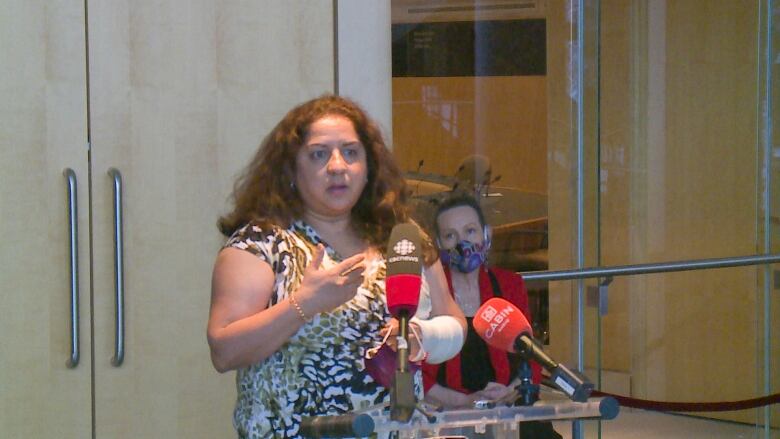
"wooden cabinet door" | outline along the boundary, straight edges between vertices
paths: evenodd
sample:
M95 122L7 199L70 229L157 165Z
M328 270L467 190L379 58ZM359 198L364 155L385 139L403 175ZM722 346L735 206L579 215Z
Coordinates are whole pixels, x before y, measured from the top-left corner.
M231 423L235 392L231 374L219 375L211 366L205 332L210 292L210 271L220 240L215 224L221 201L214 191L213 181L226 177L220 175L216 124L218 113L213 65L215 40L206 33L216 11L202 2L89 1L90 109L93 151L92 155L95 359L95 438L210 438L235 436ZM121 217L121 252L117 255L116 213ZM122 296L117 303L117 256L122 263L118 271ZM118 191L109 170L117 170ZM117 318L122 323L117 335ZM114 208L119 195L119 209Z
M235 400L234 374L217 374L211 366L205 335L212 262L223 240L214 227L218 216L225 212L233 179L252 156L261 138L294 104L334 89L332 5L328 2L220 2L108 0L84 2L30 2L17 0L5 5L0 18L0 233L0 286L4 303L0 327L0 435L4 437L120 438L155 437L232 437L231 414ZM78 365L71 367L74 334L70 318L78 313ZM72 204L75 228L69 227ZM74 279L70 266L78 261Z
M205 331L209 306L211 267L224 238L217 233L216 220L225 211L234 178L251 157L263 135L296 103L333 89L332 6L327 2L248 2L101 0L89 2L90 101L92 156L95 360L95 426L97 438L202 438L233 437L232 412L235 402L234 373L218 374L211 366ZM116 352L116 316L114 224L114 182L107 172L113 167L122 174L123 286L124 357L121 366L110 363Z
M3 303L0 317L0 438L85 438L91 435L91 367L89 329L89 210L84 3L75 1L45 2L4 1L0 13L0 239L0 294ZM78 266L71 275L71 230L69 192L75 197L73 250ZM72 170L70 190L64 169Z

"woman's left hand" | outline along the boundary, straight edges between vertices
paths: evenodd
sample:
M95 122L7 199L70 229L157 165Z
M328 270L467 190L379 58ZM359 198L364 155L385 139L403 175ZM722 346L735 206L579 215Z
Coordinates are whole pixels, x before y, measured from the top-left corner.
M393 317L387 325L380 331L380 335L384 338L388 331L390 332L389 339L388 337L386 343L393 351L397 351L398 347L398 342L397 337L399 333L399 321ZM415 330L420 333L419 327L417 327L415 323L409 323L408 337L408 346L409 358L416 358L420 350L420 342L412 330L412 326L415 326Z

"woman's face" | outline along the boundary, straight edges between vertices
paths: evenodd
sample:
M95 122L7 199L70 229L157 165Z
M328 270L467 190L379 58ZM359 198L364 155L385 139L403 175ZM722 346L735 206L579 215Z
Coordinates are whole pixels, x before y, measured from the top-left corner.
M352 208L357 202L367 182L368 170L366 152L357 135L352 122L348 118L338 115L326 115L312 123L302 146L296 155L296 167L295 184L302 201L306 213L324 217L335 217L348 216Z
M477 213L471 206L458 206L446 210L439 214L437 218L437 222L439 233L439 243L442 249L453 249L459 241L466 240L476 244L480 244L484 242L483 229Z

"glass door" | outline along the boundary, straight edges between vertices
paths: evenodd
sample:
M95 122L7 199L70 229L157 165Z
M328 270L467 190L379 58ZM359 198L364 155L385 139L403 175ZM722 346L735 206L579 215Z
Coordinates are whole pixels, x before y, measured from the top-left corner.
M778 31L772 20L778 6L766 1L655 0L637 1L438 1L396 0L392 2L393 148L410 182L419 220L428 225L437 200L454 188L468 188L478 195L495 232L491 264L524 272L696 261L780 252L779 188L780 160L776 144ZM722 402L746 400L778 392L780 379L780 306L777 299L780 266L776 264L549 282L528 282L536 334L552 357L584 371L601 390L638 399L666 402ZM713 432L725 432L726 437L776 435L780 420L778 405L743 410L688 412L683 416L625 410L618 419L600 424L589 420L574 435L617 437L640 426L645 434L688 431L691 437L712 437Z
M581 119L584 228L583 238L585 266L616 266L733 257L778 252L778 229L770 213L776 210L777 158L771 151L770 59L767 30L767 3L758 1L734 2L690 1L586 2L582 16L584 30L582 106L587 116ZM678 402L721 402L745 400L773 393L769 382L777 382L777 345L772 346L772 330L778 327L778 314L772 311L772 275L766 266L751 266L616 278L609 288L608 309L587 308L594 282L585 287L585 364L599 370L602 388L627 381L634 398ZM763 425L765 409L716 412L692 412L692 416L729 421L741 425ZM552 241L551 252L568 253L569 246ZM569 175L563 167L559 176ZM778 427L776 415L771 425Z

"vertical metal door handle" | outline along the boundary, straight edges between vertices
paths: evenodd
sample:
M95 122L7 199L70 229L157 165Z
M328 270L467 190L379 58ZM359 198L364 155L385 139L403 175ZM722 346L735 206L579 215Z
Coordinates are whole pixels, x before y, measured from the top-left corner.
M77 182L75 172L70 168L65 168L63 173L67 180L68 212L69 221L70 277L70 299L71 327L70 356L67 362L67 368L74 368L78 365L80 357L79 320L79 293L78 270L78 231L77 208Z
M124 292L123 259L122 194L122 177L120 171L115 168L110 168L107 174L113 178L113 197L114 219L114 251L115 295L115 353L111 360L111 364L115 367L121 366L124 360L125 351L124 346Z

